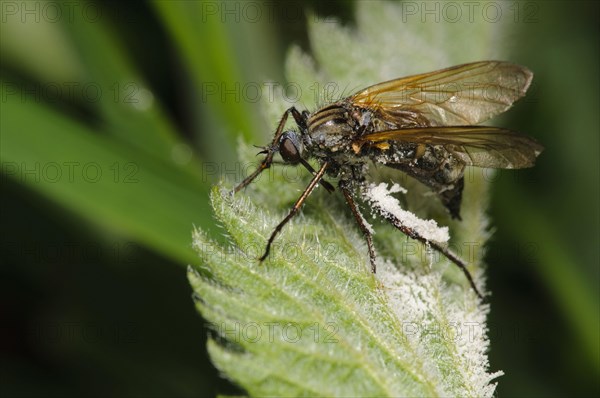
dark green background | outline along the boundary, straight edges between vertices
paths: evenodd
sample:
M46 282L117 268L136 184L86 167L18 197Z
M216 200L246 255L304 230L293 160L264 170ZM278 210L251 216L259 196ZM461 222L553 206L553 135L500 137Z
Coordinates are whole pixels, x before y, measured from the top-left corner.
M261 119L257 103L205 96L208 83L282 81L285 50L294 42L309 51L304 10L309 7L322 16L335 16L352 25L353 3L314 1L278 4L270 16L250 24L247 18L200 19L207 3L193 2L138 4L103 3L91 8L75 8L56 22L55 3L6 1L2 2L1 197L2 265L0 269L0 395L8 396L195 396L237 392L236 388L220 377L206 356L204 324L193 308L183 266L196 261L190 245L192 224L206 228L217 236L221 231L213 224L207 201L208 187L217 180L212 168L234 167L237 135L257 144L264 143L273 128ZM493 190L491 214L496 231L487 252L490 305L491 368L504 370L497 391L499 396L540 396L591 395L599 392L600 360L598 349L599 240L599 10L596 2L521 2L525 14L511 37L512 59L536 72L530 94L503 119L508 127L536 136L547 147L534 169L498 175ZM128 88L139 89L143 85L153 93L155 107L145 112L134 111L127 102ZM95 83L104 89L100 98L77 91L55 97L50 90L55 83L64 88L65 82ZM98 182L86 181L80 167L92 163L103 173ZM72 181L63 162L77 162ZM53 163L63 167L61 178L53 174ZM186 163L186 147L195 155Z

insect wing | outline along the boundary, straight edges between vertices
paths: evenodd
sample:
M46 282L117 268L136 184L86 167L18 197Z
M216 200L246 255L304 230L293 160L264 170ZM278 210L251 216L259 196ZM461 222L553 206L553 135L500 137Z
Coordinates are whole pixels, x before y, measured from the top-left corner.
M371 86L349 98L353 105L379 111L383 117L394 119L394 113L400 111L409 111L418 113L428 120L430 125L466 125L477 124L507 110L515 101L524 96L531 82L533 75L527 68L506 62L494 61L482 61L452 67L433 72L396 79Z
M506 129L484 126L462 126L452 127L441 126L439 127L422 127L393 130L369 134L363 136L353 142L355 150L365 145L370 145L388 142L400 142L429 145L440 145L468 165L482 167L507 169L533 167L536 158L544 149L542 145L532 138Z

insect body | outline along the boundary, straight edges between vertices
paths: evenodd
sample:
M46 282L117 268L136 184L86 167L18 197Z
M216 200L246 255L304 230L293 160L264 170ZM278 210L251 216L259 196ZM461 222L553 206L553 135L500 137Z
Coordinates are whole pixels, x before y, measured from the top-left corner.
M283 227L298 211L306 199L320 183L331 193L334 187L322 178L326 175L336 178L341 191L367 241L372 271L376 271L375 263L376 259L370 231L365 223L354 198L365 185L368 166L372 162L401 170L435 191L452 217L460 219L460 207L466 166L497 168L523 168L531 166L544 148L532 138L501 128L476 125L506 110L518 99L524 95L531 82L532 73L524 67L500 61L482 61L389 81L371 86L353 95L323 107L312 113L299 111L294 107L289 108L282 117L271 144L260 152L266 155L260 166L233 190L237 192L252 182L262 171L271 166L274 154L279 152L286 163L301 164L313 174L312 180L284 219L271 234L261 261L268 256L272 242ZM438 250L463 270L474 291L481 297L464 262L445 247L428 240L393 216L386 215L387 220L410 237L426 243ZM298 130L283 130L290 114L297 125ZM315 158L321 166L316 170L307 162L306 158Z

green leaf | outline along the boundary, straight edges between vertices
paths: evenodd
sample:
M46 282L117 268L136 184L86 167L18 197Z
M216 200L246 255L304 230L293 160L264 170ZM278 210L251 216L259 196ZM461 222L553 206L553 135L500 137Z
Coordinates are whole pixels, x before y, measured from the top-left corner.
M113 137L102 136L82 124L67 118L44 105L36 103L33 98L26 98L22 101L20 96L6 91L12 85L2 81L0 94L6 99L2 106L1 130L1 154L3 178L10 178L53 200L89 220L119 230L137 241L181 263L187 263L193 259L193 253L188 245L189 229L193 224L208 226L208 206L205 198L208 193L201 182L173 166L163 163L125 146Z
M63 25L74 49L85 71L77 87L89 88L82 100L96 111L103 121L102 130L116 137L125 143L159 158L163 161L174 162L173 147L186 145L177 135L174 127L163 111L161 105L132 63L107 21L102 20L98 23L90 23L83 13L74 13L72 19ZM188 167L187 171L192 173L199 164L187 161L183 163Z
M197 115L198 121L209 134L199 134L199 145L211 159L221 161L229 155L237 136L241 135L247 138L265 135L257 133L265 131L265 124L260 120L257 101L248 98L246 88L257 88L256 78L263 78L261 74L271 70L275 57L272 50L276 45L272 42L274 33L268 30L269 23L250 23L232 18L222 18L224 10L238 10L244 3L208 2L169 2L159 1L152 4L168 30L181 55L192 81L195 85L195 95L188 100L199 103L191 109L199 108L202 113ZM258 48L255 43L263 44Z
M83 12L68 14L69 4L58 2L55 6L64 7L63 14L71 16L56 23L46 20L9 18L1 31L29 37L17 48L8 47L8 65L26 61L36 83L33 88L10 75L1 77L1 156L3 178L10 178L94 223L109 228L111 233L117 232L182 264L189 263L195 256L189 245L189 229L194 225L209 226L207 174L203 174L211 164L201 164L189 145L179 136L154 95L130 61L105 17L91 24ZM49 69L30 65L47 65L43 56L48 48L56 48L61 61L51 62ZM12 42L3 37L0 43L4 48Z
M270 215L244 198L232 200L226 191L215 188L211 196L216 217L229 233L232 244L225 248L210 240L200 229L194 233L194 245L203 258L202 275L190 268L189 277L196 294L198 308L214 330L216 340L209 341L209 351L216 365L252 395L409 396L490 395L494 387L488 383L495 375L486 373L485 306L480 307L468 286L446 285L440 274L427 266L399 272L390 262L380 263L377 279L370 273L365 245L349 217L336 217L340 210L337 205L327 206L323 192L306 208L302 221L296 220L283 231L267 261L261 265L256 262L273 227L283 215Z
M257 262L274 227L280 222L307 182L307 174L283 167L265 172L243 192L233 198L224 187L215 187L211 193L212 207L231 244L223 246L214 242L200 229L194 231L194 244L203 266L189 269L189 279L194 289L197 308L214 331L207 345L214 364L227 376L255 396L493 396L496 385L491 381L502 372L489 373L487 355L488 345L486 319L489 308L478 300L460 271L448 261L386 225L376 225L375 243L379 256L377 275L370 273L366 245L338 193L331 195L318 188L301 211L278 235L268 259L261 263ZM345 95L363 86L410 73L424 72L469 61L503 57L491 51L504 26L485 22L424 24L418 19L404 21L403 5L378 2L357 2L357 28L347 28L334 21L310 18L309 34L315 60L294 46L288 56L286 67L289 81L303 88L298 105L310 106ZM435 199L424 198L426 190L396 173L390 176L409 190L406 200L411 211L450 226L451 245L469 264L478 286L484 286L481 260L489 228L486 215L488 185L484 174L474 169L467 172L461 222L450 222ZM266 106L266 114L275 121L290 104L282 100ZM243 164L256 163L255 148L240 144L240 160ZM460 42L468 36L472 45L464 46ZM378 175L383 181L391 175Z

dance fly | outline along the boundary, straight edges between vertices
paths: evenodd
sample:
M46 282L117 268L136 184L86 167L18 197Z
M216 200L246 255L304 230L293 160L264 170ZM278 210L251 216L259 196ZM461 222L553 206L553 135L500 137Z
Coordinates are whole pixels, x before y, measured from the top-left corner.
M402 171L425 185L435 192L452 217L459 220L466 166L505 169L531 168L543 148L535 139L503 128L476 125L510 108L515 101L524 96L534 76L526 67L499 61L481 61L379 83L311 112L290 108L283 114L271 143L258 153L265 155L259 167L234 188L236 193L250 184L260 173L271 166L275 154L279 153L286 163L303 166L314 176L286 216L271 233L260 261L267 257L274 239L284 226L299 210L307 198L320 183L329 193L334 191L333 185L322 178L326 176L334 178L367 242L372 272L376 273L376 258L370 228L365 222L356 201L366 186L369 165L378 164ZM450 250L434 241L429 240L390 213L383 217L406 235L429 245L443 254L462 270L476 294L482 297L466 267L466 263ZM284 130L289 114L294 118L297 129ZM319 163L317 171L307 162L311 157Z

